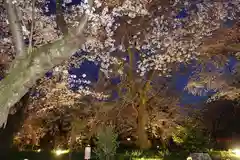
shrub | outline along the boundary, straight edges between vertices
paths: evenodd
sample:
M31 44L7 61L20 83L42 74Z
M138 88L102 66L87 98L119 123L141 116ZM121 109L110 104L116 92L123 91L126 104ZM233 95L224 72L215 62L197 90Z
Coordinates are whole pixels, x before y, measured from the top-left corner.
M117 141L117 133L114 132L114 128L109 126L105 127L103 127L99 129L97 136L96 147L94 150L94 151L96 155L97 159L102 160L110 160L114 159L115 155L116 155L116 151L119 144Z
M203 131L199 130L196 128L186 127L178 126L176 131L173 135L172 137L174 142L179 145L180 145L183 150L187 152L206 152L210 146L209 147L210 141L210 140L209 136L206 136Z

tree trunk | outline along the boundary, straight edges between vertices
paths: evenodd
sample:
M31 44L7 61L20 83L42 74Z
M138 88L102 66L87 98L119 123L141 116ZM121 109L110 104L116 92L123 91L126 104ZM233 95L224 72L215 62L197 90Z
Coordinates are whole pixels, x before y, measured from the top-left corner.
M19 131L26 117L24 113L27 106L27 103L29 99L29 93L28 93L13 107L16 107L17 110L15 114L11 115L8 116L8 120L5 128L2 128L0 131L0 159L11 159L9 158L8 158L12 148L13 139L15 134Z
M148 136L146 131L145 128L147 124L148 116L147 108L146 104L147 100L147 93L150 87L150 82L152 79L155 73L156 72L152 70L148 73L147 78L147 80L144 84L141 90L140 91L140 101L138 109L137 126L138 145L141 149L148 149L151 147L151 143L148 139Z
M146 131L145 129L147 121L147 114L145 102L145 98L144 96L139 100L141 101L138 109L137 126L137 133L138 139L137 144L141 150L142 149L145 150L145 149L149 149L151 146L149 139L148 141L148 136Z

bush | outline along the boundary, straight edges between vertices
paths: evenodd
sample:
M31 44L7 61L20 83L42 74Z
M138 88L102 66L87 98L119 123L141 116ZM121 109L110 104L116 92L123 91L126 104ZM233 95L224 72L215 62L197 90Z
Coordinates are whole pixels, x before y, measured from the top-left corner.
M207 136L201 131L196 128L186 127L178 126L176 131L173 135L172 137L174 142L179 145L180 145L183 150L187 152L204 152L208 151L209 146L210 142L210 140L209 136Z
M116 155L116 151L119 144L117 141L117 136L119 136L115 133L113 128L108 126L109 127L104 127L99 129L97 136L96 147L94 150L94 151L96 155L97 159L102 160L110 160L114 159L115 155Z

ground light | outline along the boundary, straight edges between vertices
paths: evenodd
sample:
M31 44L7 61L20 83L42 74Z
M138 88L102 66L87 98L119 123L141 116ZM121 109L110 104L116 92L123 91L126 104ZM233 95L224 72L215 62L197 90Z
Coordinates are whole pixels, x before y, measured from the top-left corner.
M33 150L34 152L38 152L38 153L42 151L41 149L36 149L38 150Z
M52 152L57 156L61 156L60 155L69 153L70 150L65 150L57 149Z
M240 149L233 149L232 151L236 156L240 157Z
M192 157L187 157L187 160L192 160Z
M133 160L161 160L163 159L157 158L133 158Z

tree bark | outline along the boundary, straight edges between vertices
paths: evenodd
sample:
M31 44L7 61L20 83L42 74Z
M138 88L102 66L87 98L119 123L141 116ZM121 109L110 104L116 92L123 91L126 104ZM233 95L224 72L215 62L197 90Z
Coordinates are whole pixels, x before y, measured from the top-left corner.
M148 135L145 129L145 128L147 124L148 117L148 113L146 104L150 99L147 98L147 93L149 90L151 86L150 81L151 83L151 81L155 75L155 71L154 70L150 70L147 76L147 80L146 81L141 88L142 88L140 91L140 101L138 109L137 125L138 145L141 149L148 149L151 147L151 143L148 139Z
M137 143L140 149L149 149L151 145L148 139L148 137L147 133L145 129L146 125L146 121L147 115L145 105L141 104L142 105L139 105L138 111L138 115L137 120L138 118L137 129L138 140L137 142L139 143Z
M147 96L147 92L148 92L150 87L150 83L152 79L154 76L155 72L152 70L148 73L147 78L147 80L144 84L141 90L140 91L140 101L138 109L138 115L137 130L138 140L138 144L141 149L149 149L151 147L151 143L148 139L148 136L146 131L145 128L147 124L148 116L148 114L146 106L146 102L148 101Z
M14 105L14 107L17 111L13 115L9 115L8 119L8 123L6 124L6 128L4 128L0 129L0 151L1 149L0 158L3 159L10 159L6 157L8 157L11 150L12 145L14 136L16 132L18 132L21 127L23 122L25 118L24 112L26 108L29 98L29 93L27 93L21 98L19 102ZM5 1L5 6L7 13L9 25L12 34L13 44L15 49L16 55L16 57L25 57L27 54L25 47L21 25L21 21L20 14L12 0L7 0L9 1ZM9 71L11 71L12 67L17 66L16 64L11 64L11 67ZM10 113L6 113L4 114L8 114Z

